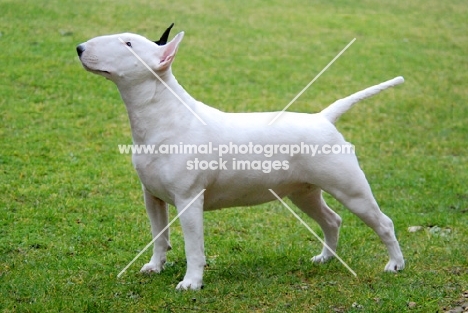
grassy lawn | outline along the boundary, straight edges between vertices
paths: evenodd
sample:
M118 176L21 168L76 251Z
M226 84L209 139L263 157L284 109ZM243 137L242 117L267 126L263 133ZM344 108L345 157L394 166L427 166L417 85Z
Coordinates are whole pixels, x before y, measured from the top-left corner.
M457 306L468 289L468 89L468 4L463 0L367 1L197 1L74 1L0 0L0 281L0 312L429 312L441 312ZM138 179L131 164L131 156L119 154L118 145L132 143L126 110L113 83L84 71L76 55L75 45L99 35L129 31L156 39L171 22L176 23L171 37L183 29L186 33L172 71L193 97L227 112L280 110L355 37L355 43L290 107L290 111L317 112L336 99L402 74L407 82L359 104L339 120L337 128L352 142L382 210L393 219L408 267L399 274L382 273L388 256L383 245L371 230L332 198L326 200L343 218L338 254L358 273L356 279L336 260L318 267L309 260L320 251L320 244L278 201L256 207L231 209L205 213L207 266L203 291L176 292L175 287L186 271L181 228L177 221L171 229L172 250L164 273L150 276L138 274L141 266L149 260L151 252L146 252L119 280L115 275L152 239ZM300 213L303 218L321 235L318 225ZM423 226L419 232L408 232L409 226ZM171 219L177 213L171 207Z

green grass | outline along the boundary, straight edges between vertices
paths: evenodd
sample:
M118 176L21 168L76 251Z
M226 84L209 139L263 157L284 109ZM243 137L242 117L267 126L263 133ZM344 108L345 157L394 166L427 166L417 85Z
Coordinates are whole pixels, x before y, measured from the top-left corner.
M433 312L454 306L468 287L468 215L467 164L468 113L467 98L468 6L465 1L275 1L215 2L99 1L0 1L0 211L0 312L12 312ZM355 146L359 159L383 211L393 219L408 267L398 275L382 273L388 255L375 234L333 199L328 201L344 219L338 253L359 275L355 279L337 260L319 267L310 263L310 257L320 251L320 244L277 202L255 207L205 213L207 265L202 292L176 292L174 288L185 272L182 234L178 222L171 229L173 246L166 269L161 275L141 276L137 270L151 257L148 251L119 280L115 276L151 238L139 183L128 155L119 155L117 145L132 143L125 109L114 84L83 70L76 56L75 45L97 35L130 31L156 39L171 22L177 23L173 32L187 31L174 65L175 76L195 98L229 112L281 110L348 42L357 37L356 43L291 106L291 111L316 112L338 98L402 74L406 83L359 104L339 120L338 127ZM433 235L427 230L409 234L407 227L417 225L451 228L449 236ZM320 233L317 224L305 218L314 230ZM409 309L407 303L416 302L416 307Z

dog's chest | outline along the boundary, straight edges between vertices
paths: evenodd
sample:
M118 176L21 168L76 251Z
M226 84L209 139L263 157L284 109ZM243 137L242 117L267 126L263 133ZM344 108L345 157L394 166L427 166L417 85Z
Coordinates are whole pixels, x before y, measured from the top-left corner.
M167 175L164 174L165 170L160 164L161 161L155 156L142 154L143 155L134 154L132 157L132 162L135 169L143 186L155 196L166 202L171 203L172 200L166 187L168 183L166 182L164 178Z

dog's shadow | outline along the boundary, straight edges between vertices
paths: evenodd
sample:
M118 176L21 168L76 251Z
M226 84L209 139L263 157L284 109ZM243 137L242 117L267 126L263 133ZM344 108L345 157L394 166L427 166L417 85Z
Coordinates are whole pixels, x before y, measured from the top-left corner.
M322 281L332 273L335 275L346 276L350 274L334 259L324 264L315 264L310 260L312 255L305 255L303 251L292 249L281 249L282 251L268 247L264 248L260 246L255 248L238 245L231 249L231 251L222 256L211 256L207 254L207 262L204 273L204 288L222 288L243 289L255 287L262 288L266 285L276 284L277 285L297 286L299 287L317 281ZM167 263L164 270L161 275L171 279L171 283L175 285L182 280L186 268L185 257L179 256Z

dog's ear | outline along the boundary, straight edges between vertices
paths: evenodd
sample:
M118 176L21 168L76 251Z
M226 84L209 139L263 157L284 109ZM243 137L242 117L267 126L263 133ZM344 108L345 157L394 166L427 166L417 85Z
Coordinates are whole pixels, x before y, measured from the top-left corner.
M173 22L165 31L162 35L160 39L157 41L153 41L158 45L165 45L167 43L168 37L170 33L171 28L175 25L174 24Z
M184 36L184 32L180 32L168 43L164 46L159 49L162 49L162 53L159 58L158 63L156 66L156 70L164 70L168 69L171 65L174 59L179 45Z

